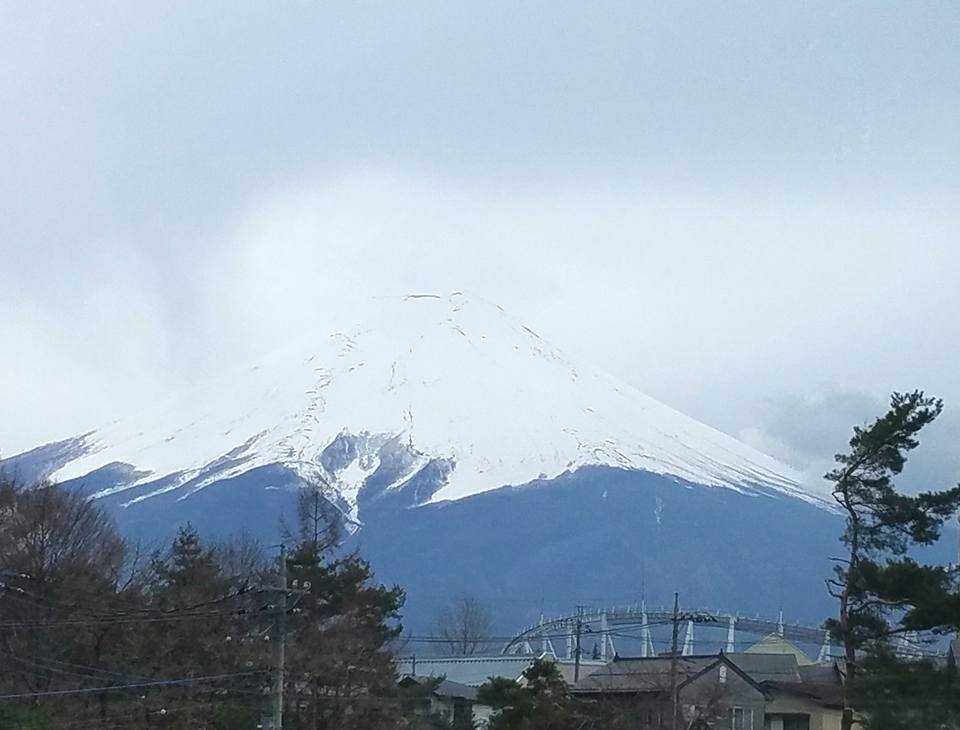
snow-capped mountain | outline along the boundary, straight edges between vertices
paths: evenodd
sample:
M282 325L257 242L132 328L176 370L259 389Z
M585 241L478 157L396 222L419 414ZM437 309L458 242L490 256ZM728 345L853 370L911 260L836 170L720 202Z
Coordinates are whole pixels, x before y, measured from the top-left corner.
M329 332L303 334L302 341L244 368L234 368L188 392L173 394L162 406L140 411L68 442L48 459L45 475L62 482L87 481L97 486L92 495L131 507L164 494L185 500L204 489L269 465L278 465L305 480L330 485L333 499L353 525L362 521L360 505L405 492L408 505L460 499L497 488L553 478L586 466L607 466L662 475L686 483L744 491L764 488L820 504L820 497L802 490L792 469L726 435L688 417L600 371L575 364L537 334L493 304L458 293L375 299L355 322L333 326Z
M825 498L803 487L790 468L730 437L689 418L600 371L575 363L496 305L456 293L376 299L360 309L344 307L344 318L251 365L226 367L217 379L171 395L160 405L133 404L127 416L88 433L57 441L0 461L0 471L24 479L51 478L98 499L125 534L159 548L186 521L213 538L243 530L272 545L297 518L297 497L304 482L328 484L325 494L350 531L345 549L358 551L373 564L378 579L407 589L404 623L424 631L451 595L470 594L497 606L497 617L503 630L599 597L635 596L643 584L648 602L667 601L679 590L687 602L746 611L774 612L778 585L786 587L791 617L819 622L830 605L822 584L842 525Z

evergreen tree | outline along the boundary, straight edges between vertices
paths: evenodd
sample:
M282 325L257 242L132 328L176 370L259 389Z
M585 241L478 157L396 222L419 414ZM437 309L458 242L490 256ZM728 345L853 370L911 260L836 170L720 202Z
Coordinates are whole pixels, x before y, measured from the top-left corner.
M944 664L936 659L902 660L889 651L877 650L862 660L853 691L853 700L856 707L864 712L866 726L872 730L905 730L919 728L942 730L955 730L960 727L960 680L952 653Z
M258 692L266 686L266 674L252 674L267 667L268 652L264 641L250 642L258 627L247 625L242 618L248 608L243 590L238 590L221 568L220 556L215 548L204 544L195 528L189 524L180 529L168 552L154 557L144 588L144 624L136 626L130 642L130 652L138 658L138 673L143 676L187 679L216 676L230 677L224 682L199 681L178 686L156 688L144 697L142 715L146 726L238 728L247 726L259 713L257 708L238 708L230 705L237 702L236 693ZM255 651L248 651L252 642Z
M288 582L294 593L289 619L287 696L289 706L284 724L295 730L373 730L398 727L401 709L397 699L395 665L388 645L400 635L398 612L405 600L402 590L373 584L369 565L355 556L331 559L325 557L317 543L309 540L299 545L288 558Z
M830 591L839 601L838 617L827 625L843 645L848 679L843 720L843 730L850 730L854 721L849 696L860 683L861 670L870 672L862 682L884 682L882 673L892 666L888 648L890 637L910 631L946 630L960 622L955 570L918 564L907 553L913 546L933 544L939 537L943 522L960 507L960 487L940 492L925 492L913 497L898 493L892 480L905 466L907 453L918 446L917 434L942 412L942 402L918 392L893 394L889 411L866 427L855 427L849 452L836 455L837 467L825 476L833 484L832 494L847 519L842 539L848 554L835 568L835 577L828 581ZM860 667L860 656L865 651L876 658ZM894 683L898 675L894 673L887 678ZM871 708L861 707L869 716Z
M578 730L588 726L588 720L577 710L569 695L567 686L555 662L539 658L523 674L524 680L522 684L506 678L492 678L478 689L478 701L495 709L487 727L491 730Z
M156 577L154 594L159 605L166 608L174 607L183 608L214 599L222 594L226 587L226 580L220 573L220 568L214 548L204 546L196 529L189 523L180 529L166 557L154 557L153 569Z

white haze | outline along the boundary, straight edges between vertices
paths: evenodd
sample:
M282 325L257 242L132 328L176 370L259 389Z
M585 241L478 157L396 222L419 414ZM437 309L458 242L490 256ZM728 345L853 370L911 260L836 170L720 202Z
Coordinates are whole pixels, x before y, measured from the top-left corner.
M427 2L398 5L370 2L342 8L172 4L157 6L0 5L0 313L1 455L98 426L275 345L325 332L326 315L372 295L465 290L499 303L577 359L594 362L665 402L790 461L813 476L845 439L850 424L873 416L890 390L923 387L949 401L939 442L956 441L960 390L955 364L960 356L960 204L958 189L960 91L955 48L960 12L952 5L866 6L828 1L793 7L759 3L486 3L473 7ZM960 478L957 460L945 456L924 473L941 482ZM813 447L806 432L825 435Z

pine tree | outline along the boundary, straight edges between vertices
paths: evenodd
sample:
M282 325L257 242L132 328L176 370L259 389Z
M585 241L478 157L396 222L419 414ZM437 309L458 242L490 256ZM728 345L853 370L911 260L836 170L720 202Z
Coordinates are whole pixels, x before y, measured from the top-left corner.
M355 556L332 559L324 556L316 542L308 541L299 545L288 558L288 583L297 594L288 622L287 695L290 705L285 723L295 730L373 730L397 727L401 708L398 703L394 661L388 645L401 634L398 613L404 601L403 590L373 584L369 565Z
M828 622L828 627L844 647L848 693L857 685L861 668L858 661L864 650L879 657L886 656L890 637L910 631L944 630L958 622L955 573L947 568L917 564L907 553L914 546L936 543L944 521L960 507L960 487L940 492L926 492L913 497L898 493L892 481L903 470L908 453L918 446L917 434L941 414L943 402L918 391L893 394L889 411L866 427L855 427L849 452L835 456L839 466L825 476L833 485L833 496L847 519L842 541L847 548L847 558L838 561L834 578L828 581L830 593L839 600L838 618ZM843 730L850 730L854 721L849 696L845 696ZM877 669L877 662L863 666Z
M577 711L569 695L567 686L556 664L550 660L538 659L523 673L524 684L505 678L492 678L478 689L478 701L496 709L487 727L491 730L570 730L588 727L588 720L582 713Z
M220 568L213 548L204 546L196 529L189 523L180 529L171 547L169 555L163 558L155 557L154 566L158 584L157 596L165 604L172 607L185 608L192 602L196 603L216 597L225 587L225 581L220 575Z
M892 652L879 650L863 658L854 688L853 701L865 713L865 725L872 730L913 730L918 727L943 730L960 728L960 679L951 653L945 665L938 660L928 659L906 661L895 656Z
M146 676L185 678L246 674L245 660L252 659L250 670L266 667L267 647L258 642L251 658L245 650L243 626L237 614L241 606L229 576L223 574L216 548L204 544L197 530L188 524L179 531L167 553L154 557L145 587L146 613L152 620L137 627L130 651L139 657L139 673ZM246 686L243 676L224 683L202 682L152 690L144 701L144 717L148 726L162 721L186 727L243 727L227 717L236 712L229 707L229 701L237 701L228 691L255 691L264 685L263 676L253 679L254 684ZM171 712L174 707L177 713L173 719L162 719L161 712ZM240 713L246 721L256 714L252 709Z

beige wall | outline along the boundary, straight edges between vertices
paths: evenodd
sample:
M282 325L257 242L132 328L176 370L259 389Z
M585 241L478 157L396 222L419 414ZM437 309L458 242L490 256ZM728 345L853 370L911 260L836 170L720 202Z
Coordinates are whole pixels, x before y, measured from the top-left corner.
M767 703L766 714L810 714L810 730L841 730L841 714L840 710L825 708L818 703L801 698L787 697L778 697Z

